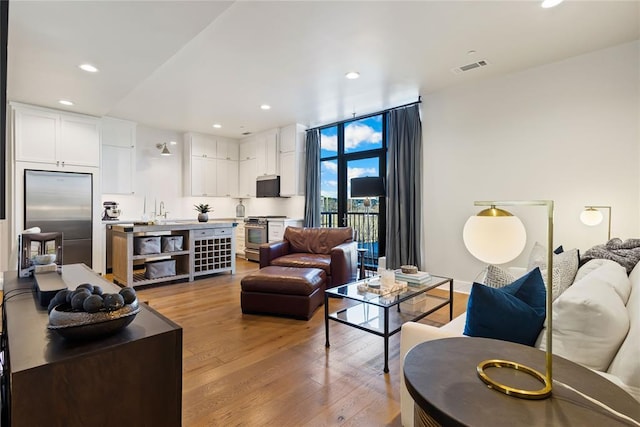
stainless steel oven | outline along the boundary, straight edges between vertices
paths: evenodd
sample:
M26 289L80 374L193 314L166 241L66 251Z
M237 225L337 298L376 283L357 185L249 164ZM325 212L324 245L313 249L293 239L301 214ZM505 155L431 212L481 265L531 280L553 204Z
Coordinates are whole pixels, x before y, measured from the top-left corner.
M265 218L253 217L245 218L245 259L259 262L260 258L259 251L260 245L268 242L268 231L267 226L268 224Z

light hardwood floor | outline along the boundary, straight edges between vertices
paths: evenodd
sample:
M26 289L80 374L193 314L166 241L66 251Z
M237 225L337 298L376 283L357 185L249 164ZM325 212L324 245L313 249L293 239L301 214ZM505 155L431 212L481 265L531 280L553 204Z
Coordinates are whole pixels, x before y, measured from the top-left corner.
M183 426L396 426L400 426L399 382L401 373L399 366L399 333L390 338L389 374L383 374L383 339L337 322L330 322L330 349L325 348L324 311L320 308L309 322L271 316L243 315L240 308L240 279L258 268L257 264L238 259L236 275L223 274L189 283L172 284L137 290L139 298L183 327ZM448 306L422 321L436 325L448 322ZM454 302L454 316L465 311L467 295L455 293ZM339 299L330 299L330 310L336 310L346 303Z

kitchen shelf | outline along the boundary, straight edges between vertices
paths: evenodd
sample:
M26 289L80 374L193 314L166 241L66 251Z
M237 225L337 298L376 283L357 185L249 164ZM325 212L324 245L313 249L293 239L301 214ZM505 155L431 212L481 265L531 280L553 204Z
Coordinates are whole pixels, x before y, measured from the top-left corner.
M191 254L189 250L181 250L183 251L164 252L151 254L139 255L133 255L132 258L134 260L148 259L163 258L171 257L172 256L187 255Z
M134 272L133 275L133 286L139 286L165 282L178 280L189 279L190 275L189 273L177 274L172 276L168 276L151 279L147 279L144 272Z

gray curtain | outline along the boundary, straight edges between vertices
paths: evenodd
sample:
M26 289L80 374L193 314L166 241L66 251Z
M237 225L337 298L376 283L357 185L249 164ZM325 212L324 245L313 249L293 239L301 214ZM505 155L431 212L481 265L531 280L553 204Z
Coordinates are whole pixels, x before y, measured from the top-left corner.
M305 194L305 204L304 227L319 227L321 222L320 213L320 135L318 129L313 129L306 132L306 154L305 165L306 171Z
M421 201L422 187L421 182L422 144L421 123L418 104L389 111L387 118L388 162L387 173L387 216L386 239L386 262L387 268L398 268L402 265L416 265L420 269L421 251L420 245L421 237Z

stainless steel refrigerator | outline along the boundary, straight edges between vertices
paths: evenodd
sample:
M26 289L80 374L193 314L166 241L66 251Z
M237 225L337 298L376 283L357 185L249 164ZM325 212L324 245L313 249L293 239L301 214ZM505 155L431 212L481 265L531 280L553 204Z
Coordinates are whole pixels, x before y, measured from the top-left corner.
M25 205L24 220L25 228L38 227L44 232L63 232L63 264L83 263L92 268L92 175L85 173L43 171L34 170L25 170Z

